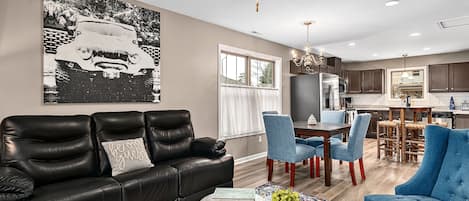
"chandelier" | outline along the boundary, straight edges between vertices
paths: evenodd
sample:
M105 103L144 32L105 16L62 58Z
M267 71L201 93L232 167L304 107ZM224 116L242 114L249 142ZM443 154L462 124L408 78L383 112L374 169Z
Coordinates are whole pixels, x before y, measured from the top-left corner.
M307 33L306 44L304 49L305 53L302 57L298 57L298 56L294 50L292 52L293 60L294 64L298 67L303 66L307 68L312 68L310 67L322 65L325 63L325 58L323 55L322 51L320 52L320 56L315 56L317 55L312 54L313 47L310 41L310 25L314 22L310 21L305 21L304 24L307 28Z

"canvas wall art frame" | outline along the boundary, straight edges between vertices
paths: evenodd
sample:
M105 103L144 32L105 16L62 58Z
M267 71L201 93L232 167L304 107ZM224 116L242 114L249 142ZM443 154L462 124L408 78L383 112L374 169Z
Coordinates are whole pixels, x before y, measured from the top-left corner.
M111 103L142 102L157 103L161 101L160 78L160 13L155 11L140 7L122 0L43 0L43 68L44 104L79 103Z

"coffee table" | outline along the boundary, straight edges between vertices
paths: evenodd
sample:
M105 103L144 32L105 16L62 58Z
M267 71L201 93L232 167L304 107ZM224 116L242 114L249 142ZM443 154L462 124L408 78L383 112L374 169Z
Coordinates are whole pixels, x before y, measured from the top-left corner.
M255 197L255 201L271 201L271 196L273 192L280 189L284 189L284 187L272 184L273 183L269 183L262 185L255 188L256 195ZM308 195L301 193L300 192L300 197L301 201L325 201L327 200L323 199L313 196ZM201 201L213 201L213 194L211 194L201 199ZM228 200L231 201L246 201L244 200Z

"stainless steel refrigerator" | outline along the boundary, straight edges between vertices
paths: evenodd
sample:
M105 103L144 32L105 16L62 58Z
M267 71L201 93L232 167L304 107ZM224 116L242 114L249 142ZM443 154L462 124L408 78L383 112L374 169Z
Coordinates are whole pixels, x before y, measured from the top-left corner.
M318 73L316 74L311 74L299 75L291 77L291 116L294 121L307 121L310 115L313 114L319 122L321 118L321 111L328 110L340 110L340 94L339 87L340 83L339 76L337 75L325 73Z

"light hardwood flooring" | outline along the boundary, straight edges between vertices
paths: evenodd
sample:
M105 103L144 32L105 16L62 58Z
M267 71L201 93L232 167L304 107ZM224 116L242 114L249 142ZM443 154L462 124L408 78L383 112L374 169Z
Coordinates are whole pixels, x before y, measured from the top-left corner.
M311 195L315 195L330 201L362 201L364 196L370 194L393 194L395 186L405 182L414 175L420 165L416 163L400 163L389 161L384 159L378 160L376 157L376 140L372 139L366 139L364 145L364 163L366 176L366 180L361 182L361 179L358 164L358 160L355 164L355 172L358 184L357 186L352 186L348 165L345 161L341 166L338 161L333 161L332 185L329 187L324 186L324 175L323 164L321 161L321 177L313 179L309 177L309 166L298 163L297 166L295 184L295 190ZM267 170L265 158L240 164L235 166L234 177L234 187L245 188L252 188L267 183ZM279 162L274 163L273 183L287 187L289 184L289 174L284 172L284 164Z

